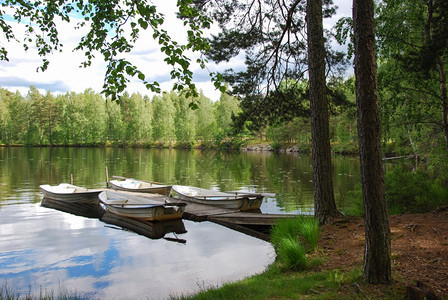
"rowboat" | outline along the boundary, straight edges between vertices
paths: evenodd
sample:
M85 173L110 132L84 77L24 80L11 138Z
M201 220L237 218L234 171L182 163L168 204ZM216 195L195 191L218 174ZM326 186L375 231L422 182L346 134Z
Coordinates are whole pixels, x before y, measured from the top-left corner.
M55 200L62 201L77 203L98 203L98 196L104 189L89 189L85 188L66 183L62 183L56 186L46 185L40 185L40 188L43 194L44 198Z
M182 234L187 232L183 223L182 219L167 220L156 222L154 222L119 216L110 212L106 211L100 218L101 221L110 225L116 226L120 229L128 230L136 233L140 235L145 236L151 239L157 239L164 238L166 234L173 233L174 235L178 234ZM167 238L168 239L182 242L185 240L174 238Z
M256 193L234 192L223 192L211 190L190 186L174 185L172 189L177 195L179 199L196 203L209 205L244 211L255 210L260 208L262 201L264 195Z
M98 198L106 211L113 213L119 216L151 221L156 221L178 219L182 218L185 209L186 203L177 202L173 202L173 198L164 195L156 194L145 194L120 191L106 190L99 194Z
M117 179L109 181L112 189L116 190L134 192L159 194L169 196L171 191L172 185L165 185L152 182L116 176L112 177Z

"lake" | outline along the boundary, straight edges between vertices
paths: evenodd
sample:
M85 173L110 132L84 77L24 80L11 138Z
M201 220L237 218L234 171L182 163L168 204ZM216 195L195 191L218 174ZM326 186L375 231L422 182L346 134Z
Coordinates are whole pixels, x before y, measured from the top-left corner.
M23 295L67 294L90 299L164 299L172 296L197 292L201 289L240 279L263 271L275 258L275 252L269 243L210 222L197 223L185 220L150 228L152 235L127 230L107 219L98 217L96 213L79 207L69 208L43 204L39 185L69 182L72 175L76 185L92 188L106 187L106 166L110 177L116 175L172 184L190 185L224 191L239 190L276 193L276 198L265 198L261 207L263 213L313 214L311 156L294 153L247 152L233 153L193 150L97 148L14 148L0 148L0 286ZM335 195L337 203L359 180L359 162L357 157L333 157Z

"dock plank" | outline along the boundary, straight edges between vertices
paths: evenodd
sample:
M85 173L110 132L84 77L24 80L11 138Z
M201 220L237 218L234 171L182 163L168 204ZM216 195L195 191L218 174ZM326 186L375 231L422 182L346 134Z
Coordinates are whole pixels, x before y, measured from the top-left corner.
M240 210L229 209L218 207L207 205L200 204L186 201L183 201L188 204L185 209L184 216L187 219L195 221L208 221L210 216L223 215L234 213L238 212Z
M209 221L218 221L237 224L242 225L253 225L266 226L270 226L274 225L277 220L287 218L293 218L297 216L292 214L266 214L262 213L240 212L234 212L236 213L231 213L223 215L223 214L219 215L209 216Z

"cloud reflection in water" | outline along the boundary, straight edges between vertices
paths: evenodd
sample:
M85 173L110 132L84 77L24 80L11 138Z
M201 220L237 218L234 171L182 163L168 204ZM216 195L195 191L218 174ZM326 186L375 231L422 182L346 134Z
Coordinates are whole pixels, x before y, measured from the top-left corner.
M61 289L94 298L136 299L140 298L159 299L174 295L198 291L200 287L215 286L263 271L274 259L274 251L270 244L209 222L198 223L183 221L188 233L176 235L187 241L186 245L161 239L154 240L130 231L121 230L93 218L87 218L43 207L38 204L0 206L0 281L6 281L9 287L13 286L16 291L28 292L31 285L37 294L41 288L57 293ZM169 233L165 236L175 237L174 233Z

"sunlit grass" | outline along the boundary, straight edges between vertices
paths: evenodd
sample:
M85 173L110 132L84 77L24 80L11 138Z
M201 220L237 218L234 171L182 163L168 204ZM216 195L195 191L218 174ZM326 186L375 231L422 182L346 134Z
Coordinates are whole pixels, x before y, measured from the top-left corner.
M344 299L345 296L339 294L341 287L362 280L360 269L344 273L337 270L333 271L315 272L284 272L275 263L264 273L233 283L228 283L219 288L213 288L202 291L195 295L187 295L179 297L173 297L170 299Z

